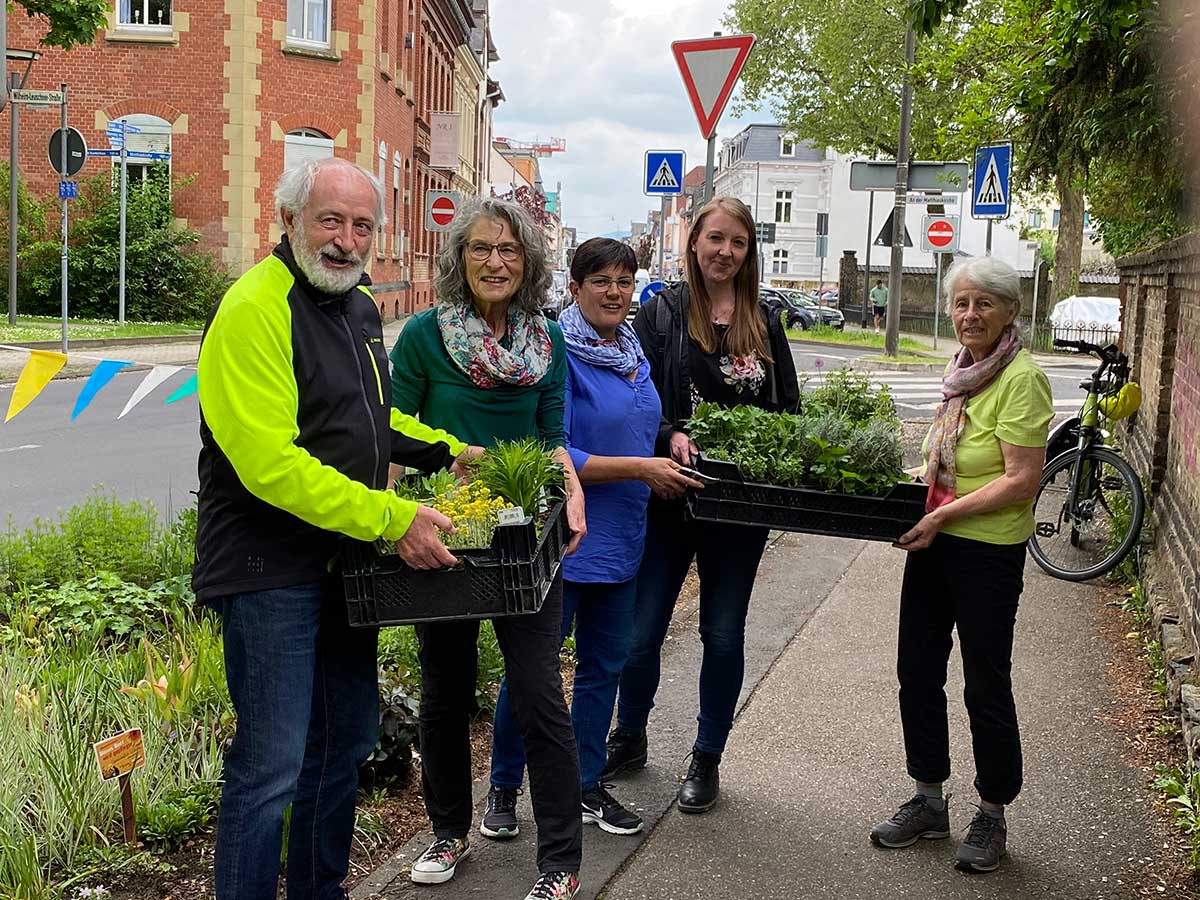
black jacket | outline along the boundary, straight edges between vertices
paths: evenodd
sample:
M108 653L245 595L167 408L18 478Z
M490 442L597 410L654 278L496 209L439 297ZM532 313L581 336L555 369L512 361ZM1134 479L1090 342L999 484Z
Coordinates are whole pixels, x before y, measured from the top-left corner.
M640 307L633 324L649 362L651 378L662 400L663 415L656 445L656 454L668 455L671 433L685 430L684 423L692 415L691 382L688 355L687 315L689 304L689 293L686 281L672 285ZM773 411L795 411L799 401L799 387L788 340L779 316L770 314L766 306L759 303L767 329L769 348L773 361L768 367L767 408Z
M401 538L414 517L417 505L384 490L390 461L431 471L449 465L464 445L443 431L431 429L391 408L391 387L379 313L364 283L339 296L319 292L302 276L286 240L270 255L237 280L210 315L198 360L200 413L199 498L193 587L199 600L300 584L324 577L344 535L361 540Z

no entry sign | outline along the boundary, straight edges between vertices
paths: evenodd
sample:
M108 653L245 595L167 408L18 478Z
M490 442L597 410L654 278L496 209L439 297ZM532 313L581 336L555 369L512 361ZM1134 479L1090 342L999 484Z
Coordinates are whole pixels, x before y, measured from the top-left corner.
M959 247L959 216L925 216L923 220L922 235L922 248L925 252L938 253L955 253Z
M461 204L461 196L459 192L449 191L428 191L426 197L425 226L426 230L437 232L447 231Z

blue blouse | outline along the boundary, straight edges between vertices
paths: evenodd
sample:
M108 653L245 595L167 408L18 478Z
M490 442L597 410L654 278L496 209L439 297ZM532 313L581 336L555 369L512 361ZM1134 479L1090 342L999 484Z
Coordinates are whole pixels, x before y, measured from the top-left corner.
M568 351L564 422L567 447L577 471L584 470L590 455L652 457L662 414L660 399L649 375L649 364L644 362L633 381L610 369L582 362ZM584 485L587 534L576 553L564 559L563 570L566 580L593 583L622 583L635 577L643 553L650 488L642 481L627 480Z

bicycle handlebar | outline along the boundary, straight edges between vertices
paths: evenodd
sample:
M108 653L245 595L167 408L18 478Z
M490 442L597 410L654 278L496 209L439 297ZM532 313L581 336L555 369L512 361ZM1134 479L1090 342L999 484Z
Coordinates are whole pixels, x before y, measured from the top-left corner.
M1120 361L1123 355L1114 343L1106 346L1101 346L1080 340L1070 340L1058 338L1053 338L1053 345L1058 348L1073 349L1085 353L1095 355L1105 362L1116 363Z

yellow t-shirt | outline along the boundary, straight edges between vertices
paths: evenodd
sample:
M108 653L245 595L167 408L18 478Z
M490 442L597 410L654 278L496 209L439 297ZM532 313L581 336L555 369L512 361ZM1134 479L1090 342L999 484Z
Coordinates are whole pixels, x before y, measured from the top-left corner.
M1051 390L1047 378L1028 352L1024 348L989 386L966 402L966 421L956 447L957 497L965 496L1003 475L1005 469L1001 442L1024 447L1043 447L1047 444L1048 428L1054 413ZM994 544L1018 544L1027 540L1034 531L1033 503L1029 500L953 522L944 527L944 533Z

